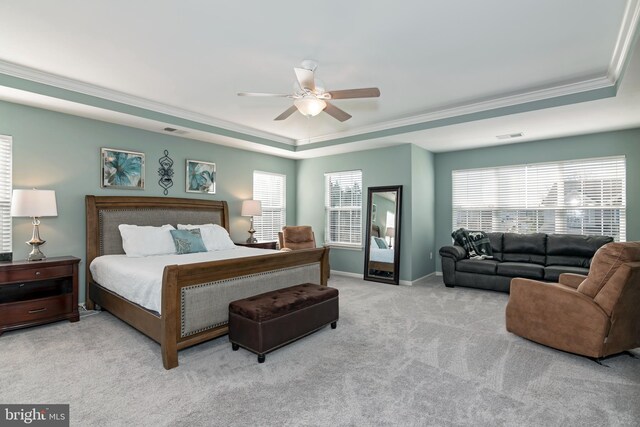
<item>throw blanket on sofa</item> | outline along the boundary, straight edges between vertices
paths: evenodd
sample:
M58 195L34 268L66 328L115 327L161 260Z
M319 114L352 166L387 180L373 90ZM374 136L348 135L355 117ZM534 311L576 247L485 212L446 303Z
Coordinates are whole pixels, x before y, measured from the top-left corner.
M472 259L493 259L490 241L486 233L482 231L472 231L461 228L452 233L452 237L456 243L465 248L467 252L468 257Z

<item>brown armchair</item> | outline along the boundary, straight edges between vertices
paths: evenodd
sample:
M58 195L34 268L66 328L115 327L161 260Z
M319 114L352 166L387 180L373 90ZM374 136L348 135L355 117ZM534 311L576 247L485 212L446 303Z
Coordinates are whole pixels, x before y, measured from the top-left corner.
M315 237L311 227L309 226L284 226L281 232L278 233L280 249L298 250L301 249L316 248Z
M640 242L609 243L599 249L593 258L588 276L567 273L560 275L559 283L547 283L515 277L511 282L510 295L506 310L506 327L508 331L532 341L565 351L594 358L601 358L640 346L640 260Z

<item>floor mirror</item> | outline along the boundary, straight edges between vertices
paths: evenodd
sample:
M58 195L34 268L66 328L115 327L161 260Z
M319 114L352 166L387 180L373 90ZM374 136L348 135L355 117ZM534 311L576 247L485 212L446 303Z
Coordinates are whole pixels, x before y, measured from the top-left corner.
M365 280L380 282L399 285L400 267L401 205L402 185L397 186L368 187L367 216L367 235L365 243L365 255L364 276Z

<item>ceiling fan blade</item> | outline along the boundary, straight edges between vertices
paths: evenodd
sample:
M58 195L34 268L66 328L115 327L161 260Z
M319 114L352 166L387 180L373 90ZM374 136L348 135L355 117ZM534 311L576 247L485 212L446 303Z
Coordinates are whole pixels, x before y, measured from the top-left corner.
M343 122L351 118L352 116L341 109L328 102L325 101L327 105L323 111L330 115L341 122Z
M283 120L287 118L295 112L297 111L297 107L294 105L290 107L277 117L273 120L280 121L278 120Z
M315 91L315 84L314 73L313 71L301 68L294 68L295 73L299 84L302 89L307 89L311 91Z
M373 87L372 88L350 89L344 90L330 91L331 99L342 99L359 98L363 98L380 97L380 89Z
M238 92L237 95L239 96L243 96L264 97L291 97L291 95L285 94L264 93L244 92Z

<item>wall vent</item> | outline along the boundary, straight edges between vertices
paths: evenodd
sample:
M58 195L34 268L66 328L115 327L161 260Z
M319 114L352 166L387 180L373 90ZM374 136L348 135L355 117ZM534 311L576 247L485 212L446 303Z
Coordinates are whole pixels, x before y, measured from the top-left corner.
M183 135L188 133L187 131L174 128L170 127L166 127L163 129L165 132L172 133L179 135Z
M505 134L496 136L496 138L501 140L508 139L516 138L524 136L523 132L521 132L517 133Z

